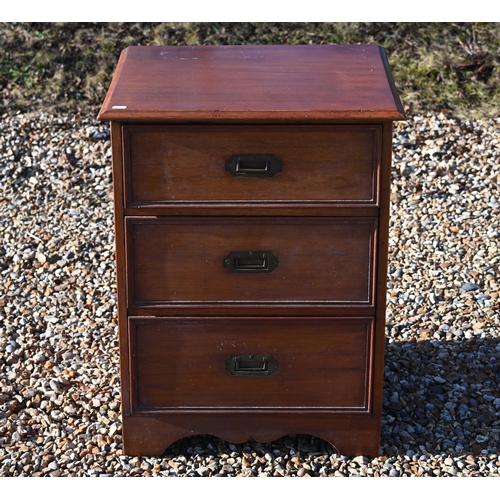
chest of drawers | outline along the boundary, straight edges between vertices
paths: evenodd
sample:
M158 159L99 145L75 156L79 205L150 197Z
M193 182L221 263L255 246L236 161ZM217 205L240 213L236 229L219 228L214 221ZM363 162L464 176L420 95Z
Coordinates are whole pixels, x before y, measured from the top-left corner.
M392 122L404 118L382 47L374 46L301 46L132 47L123 52L98 118L111 121L124 453L132 455L159 455L176 439L195 434L211 434L231 442L270 441L288 434L311 434L330 441L343 455L378 455L381 418Z

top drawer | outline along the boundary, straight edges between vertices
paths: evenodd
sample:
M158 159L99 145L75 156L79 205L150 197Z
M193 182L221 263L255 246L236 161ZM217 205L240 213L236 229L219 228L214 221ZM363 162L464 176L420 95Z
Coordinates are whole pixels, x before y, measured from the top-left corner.
M378 177L380 162L381 127L376 125L316 126L195 126L129 125L123 127L125 174L125 207L149 207L199 205L208 206L252 205L295 206L300 205L331 206L378 205ZM280 170L271 177L265 177L268 166L264 156L274 156L281 165ZM241 158L239 167L244 169L235 176L226 168L228 160L233 159L233 168L236 156Z

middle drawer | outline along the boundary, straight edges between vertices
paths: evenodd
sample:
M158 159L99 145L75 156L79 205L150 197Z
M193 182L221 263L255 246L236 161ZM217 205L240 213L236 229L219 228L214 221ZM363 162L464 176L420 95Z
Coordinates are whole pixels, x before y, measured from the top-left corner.
M128 284L128 303L130 307L163 306L198 303L226 306L249 305L309 305L372 306L374 301L373 280L375 261L376 218L347 218L325 217L320 218L190 217L126 217L126 241Z

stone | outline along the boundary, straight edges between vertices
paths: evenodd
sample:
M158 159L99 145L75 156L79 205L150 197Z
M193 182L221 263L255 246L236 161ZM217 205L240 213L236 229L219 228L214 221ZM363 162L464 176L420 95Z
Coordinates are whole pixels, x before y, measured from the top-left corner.
M480 289L480 286L477 285L473 283L464 283L466 284L462 285L461 290L462 293L466 293L471 291L475 291Z
M107 126L96 122L94 116L43 113L31 114L4 112L0 121L0 181L2 188L0 219L9 223L2 226L2 253L0 272L0 355L4 377L0 379L0 477L22 473L31 476L148 476L199 476L204 474L220 476L299 475L303 477L364 475L499 476L497 417L500 407L495 371L500 359L500 318L495 309L500 291L498 279L500 219L498 187L500 180L499 119L483 120L449 118L434 114L410 116L408 122L395 124L391 219L390 223L386 353L381 456L375 458L342 456L324 440L294 434L261 446L252 441L236 445L208 436L193 436L174 443L163 456L133 461L123 455L121 425L110 148ZM68 147L76 161L72 166L65 158ZM100 132L104 138L92 140Z

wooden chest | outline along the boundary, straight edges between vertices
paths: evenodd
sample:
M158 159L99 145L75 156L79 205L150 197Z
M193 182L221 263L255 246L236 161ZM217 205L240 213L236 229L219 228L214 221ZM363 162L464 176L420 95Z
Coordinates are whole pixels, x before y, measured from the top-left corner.
M123 52L99 118L111 121L114 182L116 247L124 452L131 455L158 455L177 439L195 434L211 434L232 442L271 441L288 434L311 434L329 441L344 455L378 455L382 404L384 340L392 121L405 118L381 47L373 45L342 46L300 46L130 47Z

